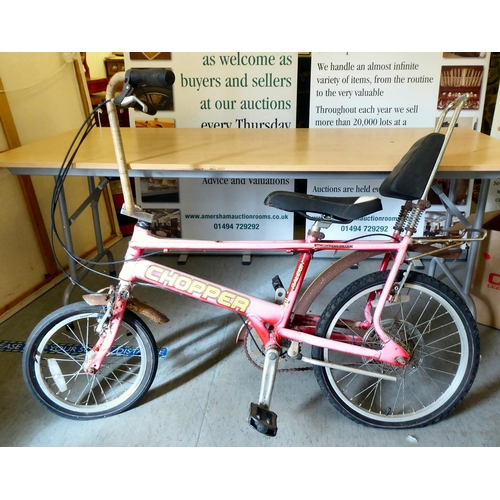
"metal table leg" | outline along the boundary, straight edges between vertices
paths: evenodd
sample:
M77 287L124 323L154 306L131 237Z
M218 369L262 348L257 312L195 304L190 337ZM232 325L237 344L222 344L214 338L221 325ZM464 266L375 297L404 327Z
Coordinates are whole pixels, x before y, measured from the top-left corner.
M436 257L432 259L429 268L429 275L434 276L438 265L450 280L465 301L475 318L476 316L476 310L474 302L470 294L470 290L474 271L474 267L480 243L479 241L471 241L466 266L466 273L462 283L455 277L446 264L445 259ZM472 225L472 229L481 229L483 224L484 216L490 184L490 179L482 179L480 189L474 222Z
M73 241L71 231L71 226L86 207L90 205L92 213L94 229L94 234L97 247L97 254L94 260L97 262L107 256L109 265L108 269L111 276L116 276L116 271L113 256L110 250L104 247L101 229L98 207L98 203L103 190L109 181L109 178L104 178L96 188L93 177L88 177L89 196L80 206L70 218L68 213L64 187L62 187L59 199L59 206L62 223L65 244L69 252L74 253ZM72 259L68 258L69 275L71 279L66 288L63 295L63 305L69 304L71 294L76 285L91 269L82 268L79 273L76 262Z
M71 226L71 222L68 213L65 194L64 186L62 186L59 196L59 200L58 202L64 237L65 244L69 252L74 253L73 243L72 238L70 226ZM77 270L75 261L71 259L68 259L69 274L72 279L75 280L77 279Z
M482 228L489 190L491 179L482 179L476 211L475 219L473 225L473 229L480 229ZM475 262L479 248L480 242L476 241L471 242L466 275L464 280L463 289L465 293L469 293L472 281Z

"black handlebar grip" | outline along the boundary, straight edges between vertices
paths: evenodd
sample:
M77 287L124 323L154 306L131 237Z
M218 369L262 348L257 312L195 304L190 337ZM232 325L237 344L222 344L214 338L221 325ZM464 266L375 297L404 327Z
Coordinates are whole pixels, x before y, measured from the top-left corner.
M171 70L162 68L151 68L137 69L128 69L125 76L125 82L129 83L133 87L143 86L154 87L162 87L171 86L175 80L175 75Z

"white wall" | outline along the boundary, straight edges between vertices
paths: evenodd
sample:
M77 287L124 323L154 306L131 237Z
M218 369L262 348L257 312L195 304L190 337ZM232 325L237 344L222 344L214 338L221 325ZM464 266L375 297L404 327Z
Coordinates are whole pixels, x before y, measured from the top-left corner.
M83 107L75 78L73 63L66 60L62 53L10 53L0 52L0 73L14 118L18 134L22 144L26 144L52 135L79 127L84 117L83 112Z
M84 110L76 79L74 66L70 55L56 52L20 53L0 52L0 74L19 137L22 145L64 132L79 128L84 118ZM0 169L0 226L2 230L0 241L0 320L5 318L2 314L20 299L43 284L46 272L29 215L23 199L17 178L4 169ZM80 256L96 247L93 235L93 225L90 210L86 210L75 225L75 250ZM51 177L31 177L47 230L50 226L50 201L55 180ZM66 189L69 211L73 212L88 195L86 178L68 178ZM109 218L101 199L100 212L104 238L109 237L112 231ZM6 149L5 135L0 129L0 148ZM66 256L59 249L58 254L62 262L66 262Z
M113 55L113 52L86 52L86 60L89 67L91 78L106 78L106 70L104 62L104 59Z
M492 124L492 128L490 134L493 137L500 139L500 92L499 92L495 109L495 111Z

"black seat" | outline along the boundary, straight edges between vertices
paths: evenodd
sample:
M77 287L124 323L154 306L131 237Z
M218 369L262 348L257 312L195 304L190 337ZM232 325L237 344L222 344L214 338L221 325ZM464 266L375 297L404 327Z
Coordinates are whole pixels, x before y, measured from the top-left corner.
M303 214L308 213L314 213L328 216L336 220L333 222L344 223L349 223L354 220L381 210L382 206L380 199L376 197L367 196L351 197L325 197L285 191L276 191L269 194L264 201L265 205L291 212L295 212Z
M418 140L403 157L400 161L381 185L379 192L382 196L404 200L420 200L424 191L432 171L443 145L445 137L443 134L434 132Z

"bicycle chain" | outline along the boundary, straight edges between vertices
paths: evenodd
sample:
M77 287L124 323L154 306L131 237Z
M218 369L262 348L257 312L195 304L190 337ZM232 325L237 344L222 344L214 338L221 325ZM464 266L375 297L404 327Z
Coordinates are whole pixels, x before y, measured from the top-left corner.
M252 357L249 351L247 346L248 336L251 335L247 330L245 333L244 340L243 345L244 343L244 348L245 354L250 363L257 368L262 371L264 366L261 366L257 363L255 361ZM305 371L309 371L313 369L312 367L306 366L305 367L287 368L278 369L276 373L294 372ZM262 357L265 356L261 353Z

